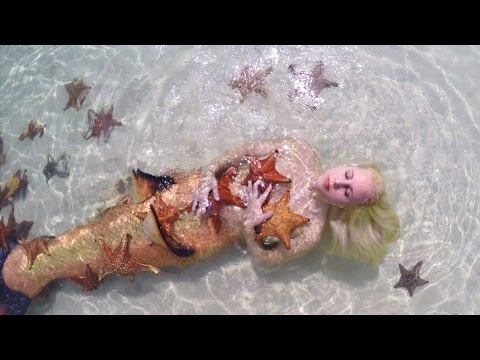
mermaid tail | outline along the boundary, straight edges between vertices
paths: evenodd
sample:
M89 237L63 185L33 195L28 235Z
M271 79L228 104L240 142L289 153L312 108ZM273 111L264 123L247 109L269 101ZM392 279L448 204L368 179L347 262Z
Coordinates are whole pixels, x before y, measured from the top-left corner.
M0 249L0 315L21 315L25 313L31 301L29 297L19 292L13 290L6 286L3 277L2 272L4 263L9 253L5 251L1 246ZM10 251L17 245L17 240L11 236L7 238L7 240Z

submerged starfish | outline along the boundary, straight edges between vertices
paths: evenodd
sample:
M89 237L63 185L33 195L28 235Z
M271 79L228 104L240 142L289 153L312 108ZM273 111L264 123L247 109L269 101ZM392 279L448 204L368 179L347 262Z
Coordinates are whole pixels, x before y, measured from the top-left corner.
M421 267L424 261L419 261L414 267L407 271L400 263L399 265L401 276L400 280L394 286L394 288L398 288L403 287L407 288L410 295L412 297L416 288L417 287L422 286L428 283L429 281L424 280L420 278L419 273Z
M17 241L19 240L26 239L31 228L34 222L28 221L23 221L17 225L14 215L14 206L12 205L7 224L6 227L3 221L3 217L0 218L0 245L7 253L9 250L7 239L10 236L14 236Z
M32 268L38 255L43 254L50 256L50 253L48 249L48 245L51 240L56 237L50 236L42 236L32 240L20 241L19 244L24 248L27 258L29 271Z
M18 170L12 177L3 189L0 190L0 210L4 206L12 203L11 199L15 198L20 192L25 196L28 184L28 178L26 175L26 170L24 170L23 175L21 170Z
M48 153L47 159L47 163L43 170L43 174L44 174L46 178L47 184L51 178L56 175L61 178L65 178L69 176L69 172L67 168L69 156L64 152L63 152L61 156L56 160ZM58 165L62 160L64 170L60 171L57 169Z
M269 236L276 236L282 241L286 249L290 250L291 247L290 232L299 225L309 223L309 219L293 212L289 205L290 197L290 190L287 190L278 202L272 205L268 204L262 207L262 211L265 213L269 211L274 212L271 218L267 220L262 224L260 233L255 236L255 240L259 241Z
M289 97L292 101L294 97L302 97L302 95L308 98L298 101L303 103L312 110L316 110L317 105L312 103L323 89L331 87L338 87L338 83L324 78L324 67L323 62L319 61L313 70L309 72L301 70L297 70L297 66L294 64L289 65L289 69L297 80L295 88L289 93Z
M250 93L255 92L259 94L263 97L267 97L268 93L265 87L265 77L272 73L273 70L271 66L268 67L262 70L257 71L250 65L246 65L243 69L240 77L231 80L229 84L232 89L238 88L242 97L241 101L239 102L243 102Z
M87 140L92 137L97 137L97 144L102 132L104 136L104 142L107 143L113 126L122 126L122 122L113 119L113 104L106 112L104 107L99 113L95 113L91 108L88 112L88 129L83 133L83 137Z
M249 173L242 183L242 185L247 185L249 180L253 184L258 180L262 180L261 189L262 193L267 188L270 183L290 183L292 180L284 176L277 171L275 167L276 161L278 154L278 150L276 150L271 154L264 160L260 160L252 156L245 156L250 162L250 171Z
M86 268L85 275L83 276L69 278L73 281L81 285L82 286L82 290L87 291L92 291L96 289L97 289L101 282L98 277L91 269L89 265L87 263Z
M78 111L82 105L86 98L91 88L91 87L84 84L82 80L75 79L71 82L64 85L68 93L69 97L68 101L64 109L64 111L71 107L73 107Z
M155 273L160 272L157 268L153 266L135 261L129 254L129 247L132 236L127 233L118 246L113 250L105 241L101 241L100 244L104 262L99 271L98 275L98 279L101 280L107 275L111 273L115 273L121 275L129 275L137 271L151 271Z
M38 134L40 138L41 137L43 136L46 125L42 123L35 119L29 122L27 129L28 130L23 131L19 137L19 139L23 141L26 137L30 138L33 142L33 140Z

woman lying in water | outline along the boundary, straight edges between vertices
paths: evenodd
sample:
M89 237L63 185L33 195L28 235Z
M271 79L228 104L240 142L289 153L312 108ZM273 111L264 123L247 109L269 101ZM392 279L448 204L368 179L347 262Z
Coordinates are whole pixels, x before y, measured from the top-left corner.
M129 275L137 271L151 271L157 273L164 266L183 266L209 257L235 241L245 241L253 260L264 267L280 264L303 255L324 239L329 238L332 253L350 257L376 266L383 258L389 244L399 237L399 220L387 200L383 181L377 169L367 166L343 166L323 171L319 160L310 145L304 141L290 138L244 145L201 170L189 172L173 172L160 176L153 176L137 170L132 175L133 191L90 223L73 229L56 237L41 237L23 242L11 250L3 265L4 285L0 281L0 312L10 313L15 312L6 299L20 299L26 304L52 280L68 278L82 285L85 290L94 290L107 274ZM1 294L11 292L10 297Z

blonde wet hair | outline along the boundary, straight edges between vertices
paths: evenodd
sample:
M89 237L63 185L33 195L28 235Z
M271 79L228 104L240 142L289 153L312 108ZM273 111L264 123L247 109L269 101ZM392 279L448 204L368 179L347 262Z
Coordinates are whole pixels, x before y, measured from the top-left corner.
M332 205L329 212L327 233L328 231L331 242L329 252L335 255L349 257L376 266L382 261L387 251L387 246L398 239L400 231L399 219L387 198L383 179L381 175L379 167L373 164L363 164L359 165L353 165L361 168L368 169L372 172L372 192L368 200L365 204L340 208L340 207Z

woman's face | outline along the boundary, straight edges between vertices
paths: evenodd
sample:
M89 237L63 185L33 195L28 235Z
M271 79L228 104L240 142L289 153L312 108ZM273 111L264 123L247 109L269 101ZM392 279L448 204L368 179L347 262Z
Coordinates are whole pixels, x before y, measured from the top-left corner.
M327 202L334 205L343 206L364 204L368 201L372 192L372 174L370 170L352 166L342 166L326 170L316 181L316 186L319 190L322 198Z

